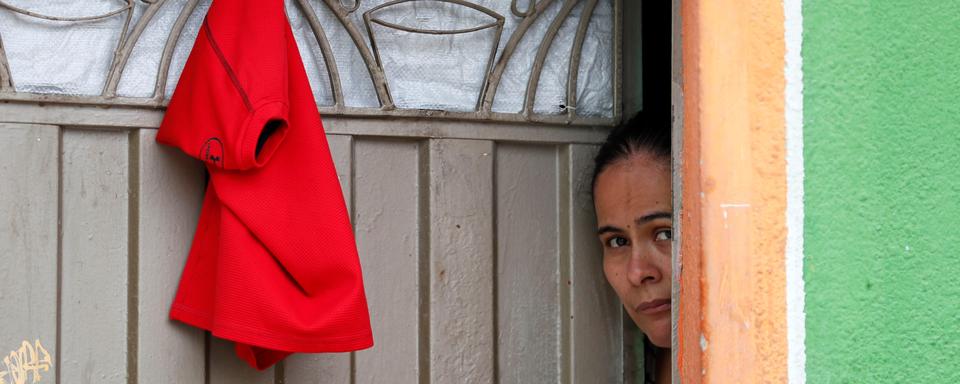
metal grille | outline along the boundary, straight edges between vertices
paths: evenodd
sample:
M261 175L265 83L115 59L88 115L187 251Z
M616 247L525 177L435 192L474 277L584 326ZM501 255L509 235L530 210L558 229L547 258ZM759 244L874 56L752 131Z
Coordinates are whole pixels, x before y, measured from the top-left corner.
M400 0L345 3L341 0L288 0L287 7L321 112L327 115L366 116L397 116L588 125L611 125L620 119L619 21L621 0L552 0L528 1ZM210 1L192 0L116 0L87 5L37 3L20 0L0 0L0 100L163 108L166 104ZM70 70L82 64L86 88L69 89L54 83L19 84L21 74L39 68L50 59L63 61L62 65L44 67ZM88 62L87 54L66 57L78 30L91 36L90 46L100 47L102 60ZM56 79L56 70L33 77ZM52 15L58 11L82 14L78 16ZM23 44L49 47L47 53Z

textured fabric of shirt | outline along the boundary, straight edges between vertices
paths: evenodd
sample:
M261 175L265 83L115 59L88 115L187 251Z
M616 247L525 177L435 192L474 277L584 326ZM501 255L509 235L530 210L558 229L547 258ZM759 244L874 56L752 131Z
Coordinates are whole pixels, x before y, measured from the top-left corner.
M293 352L344 352L367 348L374 344L354 237L321 122L293 35L286 17L282 0L215 1L205 18L158 133L157 140L204 161L210 176L197 229L169 317L209 331L216 337L235 342L236 354L257 369L265 369Z

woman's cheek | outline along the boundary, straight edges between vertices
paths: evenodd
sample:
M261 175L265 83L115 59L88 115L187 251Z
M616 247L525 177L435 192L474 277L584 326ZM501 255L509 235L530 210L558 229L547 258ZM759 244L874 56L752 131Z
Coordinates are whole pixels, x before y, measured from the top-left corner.
M626 263L616 259L616 258L611 257L609 258L605 258L603 267L605 276L608 283L621 302L627 303L626 297L629 293L630 289L629 283L626 278Z
M671 243L667 240L666 244L657 246L658 251L660 254L659 261L660 259L660 268L663 273L664 277L669 279L672 275L672 247Z
M618 282L622 273L623 273L622 268L618 268L617 264L612 257L605 256L603 263L603 269L605 277L607 281L614 289L619 296L622 293L619 290Z
M609 258L606 256L604 256L603 263L603 270L606 280L612 285L615 276L615 272L612 267Z

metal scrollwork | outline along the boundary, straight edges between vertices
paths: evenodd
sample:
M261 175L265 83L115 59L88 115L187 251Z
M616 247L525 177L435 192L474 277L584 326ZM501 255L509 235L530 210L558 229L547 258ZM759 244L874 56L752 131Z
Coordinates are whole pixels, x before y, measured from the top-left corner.
M13 12L32 17L52 21L75 22L95 21L105 19L124 12L131 10L133 6L133 0L129 0L123 1L124 6L118 9L100 15L77 17L70 17L50 16L26 10L12 5L5 1L0 0L0 8L5 8Z
M582 53L589 25L600 0L563 0L558 14L551 21L543 38L539 43L527 83L520 113L493 113L493 103L505 72L519 45L534 24L556 0L527 0L525 8L521 10L520 0L510 0L510 13L518 20L502 48L500 42L504 29L505 17L492 10L466 0L393 0L371 7L362 14L365 32L355 24L351 14L361 9L361 0L320 0L343 29L355 47L369 75L380 106L374 110L345 106L343 86L331 43L317 13L309 0L293 0L310 27L323 59L334 103L333 107L320 107L325 113L406 115L415 116L448 116L480 120L535 121L591 124L600 121L615 121L619 116L608 119L585 119L577 116L577 85ZM473 113L434 111L427 115L422 111L397 109L389 90L377 38L372 28L374 24L390 29L409 33L433 35L456 35L488 30L495 30ZM14 6L4 0L0 0L0 8L28 17L66 23L92 22L122 16L126 17L101 94L97 96L51 95L17 93L4 47L3 36L0 36L0 100L54 100L68 103L162 107L166 102L164 93L174 50L190 16L194 13L200 0L187 0L173 24L161 54L152 96L148 98L122 97L117 94L119 84L134 49L147 27L167 0L119 0L120 7L98 15L75 17L51 16ZM541 116L534 113L533 106L537 96L537 89L547 55L562 25L577 4L584 2L570 52L562 115ZM491 21L472 27L447 30L405 26L376 16L381 9L404 3L426 1L467 7L489 16ZM135 1L145 5L142 14L131 28ZM620 95L613 84L615 104ZM619 9L620 0L612 0ZM614 37L619 39L619 33L615 32Z
M363 16L377 62L378 67L384 68L371 24L375 23L393 29L412 33L442 35L449 35L462 34L494 28L496 32L487 64L484 73L486 78L489 74L492 67L505 21L503 16L487 8L461 0L430 0L440 2L461 5L478 11L490 17L495 21L470 28L447 30L441 30L417 28L413 28L388 22L373 16L375 12L384 8L408 2L414 2L419 0L395 0L373 8L364 13ZM481 99L478 98L475 109L481 105Z
M344 0L339 0L340 2L340 7L348 14L355 12L360 7L361 1L359 0L354 0L354 3L352 7L346 6L343 1Z
M536 9L536 0L527 0L527 6L526 11L520 11L517 6L518 0L511 0L511 11L514 16L522 18L527 17L535 13Z

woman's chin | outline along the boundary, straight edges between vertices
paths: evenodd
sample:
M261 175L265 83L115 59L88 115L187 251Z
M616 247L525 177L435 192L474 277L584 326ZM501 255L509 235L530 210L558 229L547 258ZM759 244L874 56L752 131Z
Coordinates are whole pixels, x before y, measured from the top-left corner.
M664 317L666 318L657 319L640 327L641 329L653 345L662 348L671 348L671 325L669 316Z
M646 333L647 337L654 346L667 349L671 348L671 337L668 331L665 336L660 332L653 332L649 333Z

